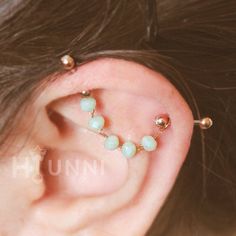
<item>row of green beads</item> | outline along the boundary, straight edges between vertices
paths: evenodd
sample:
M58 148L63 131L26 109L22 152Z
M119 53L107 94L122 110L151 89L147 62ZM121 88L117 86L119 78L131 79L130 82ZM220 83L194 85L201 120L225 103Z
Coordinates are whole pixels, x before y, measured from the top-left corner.
M93 112L95 110L96 106L96 100L94 98L90 97L84 97L86 98L82 98L80 102L80 107L82 111L89 112ZM105 125L105 121L103 117L99 115L95 115L97 116L93 116L89 121L89 124L88 124L90 128L91 129L98 132L103 129L104 125Z
M102 130L105 124L105 121L103 117L99 115L98 115L91 117L88 124L90 129L94 131L98 132ZM131 158L132 157L137 153L137 149L136 145L132 142L130 141L126 141L121 147L122 154L127 158ZM86 97L81 99L80 104L81 110L85 111L86 112L92 112L95 110L96 106L96 101L94 98L90 97ZM153 151L157 148L157 143L155 139L151 136L144 136L141 141L141 144L144 150L149 151ZM109 135L106 139L104 145L104 147L108 150L114 150L118 148L120 144L119 138L115 135Z
M134 143L130 141L126 141L121 147L122 154L126 157L129 158L133 157L137 152L137 148L135 144ZM155 139L151 136L144 136L141 141L141 145L145 151L154 151L157 147L157 143ZM119 138L115 135L111 135L107 137L104 144L105 148L109 150L114 150L118 148L120 144L119 142Z

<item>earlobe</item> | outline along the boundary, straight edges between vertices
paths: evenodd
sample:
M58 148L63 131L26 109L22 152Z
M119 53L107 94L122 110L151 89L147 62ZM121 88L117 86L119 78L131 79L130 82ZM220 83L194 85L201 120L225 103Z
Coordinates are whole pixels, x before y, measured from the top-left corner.
M36 102L33 109L40 110L41 114L37 120L34 134L35 142L50 150L45 158L43 171L48 194L35 204L32 213L36 223L59 230L80 232L85 229L92 232L97 228L111 233L120 232L116 235L143 235L157 214L175 181L176 177L189 149L193 126L193 120L191 110L173 85L161 75L147 68L136 63L115 59L100 59L73 69L73 73L67 73L50 84ZM81 174L71 173L67 174L65 161L74 164L76 160L90 163L94 160L104 163L102 176L97 173L90 172L86 180L81 181ZM56 163L64 161L61 171L57 176L52 176L48 170L48 159ZM153 133L158 124L167 128L158 139L156 145ZM133 158L124 158L124 154L118 148L120 143L127 143L126 149ZM146 150L132 152L130 143L139 144ZM94 110L96 106L96 113L104 118L102 125L100 119L88 121L95 117ZM129 227L120 228L122 221L129 221ZM81 91L91 91L92 96L88 96L88 94ZM111 132L108 141L106 131ZM95 132L91 132L91 127L95 128ZM138 214L143 215L137 219ZM163 117L163 113L169 115Z

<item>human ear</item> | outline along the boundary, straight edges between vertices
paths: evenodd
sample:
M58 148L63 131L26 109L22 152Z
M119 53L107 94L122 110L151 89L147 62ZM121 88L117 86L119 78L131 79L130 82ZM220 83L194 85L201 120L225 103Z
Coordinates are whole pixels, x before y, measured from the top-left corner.
M190 108L174 86L162 75L146 67L136 63L118 59L106 59L92 61L58 77L48 84L42 93L27 112L26 119L21 122L22 128L33 117L34 127L31 131L31 141L26 148L31 149L35 144L48 151L47 152L41 165L41 173L45 190L44 194L34 201L25 216L25 223L22 235L32 235L32 228L35 235L62 235L84 233L91 235L144 235L158 213L173 185L189 149L193 127L193 118ZM137 153L133 158L125 158L119 150L109 151L104 148L104 138L88 129L89 114L80 110L81 91L91 91L97 102L96 112L105 116L105 129L116 134L124 140L131 140L138 144L144 135L152 134L154 128L153 121L159 114L168 114L171 120L171 126L162 133L158 140L157 150L150 152L142 151ZM83 173L82 169L71 168L76 166L76 162L92 166L96 163L97 168ZM58 173L52 172L52 166L57 169ZM68 173L68 165L70 165L70 170Z

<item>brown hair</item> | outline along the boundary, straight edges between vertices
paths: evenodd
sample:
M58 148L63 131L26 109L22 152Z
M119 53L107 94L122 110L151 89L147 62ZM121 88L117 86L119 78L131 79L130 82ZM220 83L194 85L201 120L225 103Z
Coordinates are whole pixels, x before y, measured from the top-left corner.
M236 5L234 0L210 0L206 1L198 0L103 0L50 0L14 0L0 2L0 49L0 110L1 114L0 123L0 144L3 145L6 138L10 136L26 105L30 105L34 96L49 75L60 72L59 58L63 55L69 53L76 57L79 65L100 57L112 57L135 61L162 73L179 89L193 110L195 116L211 114L215 122L214 129L210 130L205 138L204 133L195 131L189 156L182 169L175 186L160 214L155 222L148 235L175 236L182 235L229 235L235 229L236 197L236 183L235 134L236 128L235 124L236 56Z

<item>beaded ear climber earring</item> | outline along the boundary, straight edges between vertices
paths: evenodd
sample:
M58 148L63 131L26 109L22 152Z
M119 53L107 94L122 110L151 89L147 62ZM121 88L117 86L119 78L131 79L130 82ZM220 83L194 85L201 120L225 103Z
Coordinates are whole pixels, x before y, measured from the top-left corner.
M117 135L113 134L109 134L104 131L105 121L102 115L95 114L96 105L96 101L91 95L89 91L82 91L81 94L83 96L80 102L80 107L82 111L90 113L90 118L88 122L88 129L99 134L105 138L104 147L108 150L113 150L120 149L122 153L126 158L130 158L134 156L138 152L144 150L150 152L156 150L158 144L157 139L162 132L169 127L170 123L170 118L166 115L162 115L155 118L154 122L157 129L156 134L152 136L150 135L143 136L142 140L141 140L140 144L136 144L131 141L126 141L121 143L120 139Z
M82 97L80 101L80 107L82 111L90 113L90 118L88 122L88 129L104 137L105 139L104 143L104 147L108 150L113 150L120 149L124 157L129 158L133 157L139 152L143 150L148 151L148 152L153 151L157 149L158 142L157 140L159 136L163 131L169 127L171 123L168 115L161 115L155 118L154 123L157 128L157 132L153 135L149 135L143 136L140 143L136 144L131 141L125 141L122 144L118 135L106 133L104 130L105 124L105 120L103 116L95 114L96 112L96 100L91 95L89 91L82 91L81 93Z
M90 114L90 117L88 121L88 129L93 132L102 136L105 138L104 145L105 149L109 150L113 150L120 149L124 157L131 158L135 156L138 152L143 151L151 152L156 150L158 146L158 139L162 132L166 130L171 124L170 118L167 114L163 114L158 116L154 118L154 124L156 128L155 133L151 135L146 135L142 137L141 141L137 144L129 140L122 143L118 135L112 133L108 133L104 131L105 124L105 120L103 116L96 113L96 105L97 103L95 98L91 96L91 91L83 91L80 93L82 97L80 101L80 108L81 110ZM61 58L61 61L65 69L68 70L75 68L75 61L70 55L66 55ZM213 123L212 119L208 117L199 120L195 120L194 124L198 125L202 129L207 129L211 127Z

